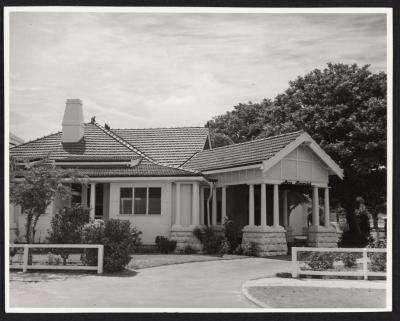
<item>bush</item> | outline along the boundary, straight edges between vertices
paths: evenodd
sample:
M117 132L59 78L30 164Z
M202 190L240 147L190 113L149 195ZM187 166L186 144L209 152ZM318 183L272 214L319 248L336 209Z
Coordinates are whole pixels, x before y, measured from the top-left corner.
M193 233L203 246L203 251L207 254L216 254L220 253L223 244L224 238L223 236L219 236L215 235L215 234L211 227L196 227L196 228Z
M173 252L176 248L177 242L174 240L170 240L167 238L163 236L157 236L155 239L156 246L157 246L161 253L165 253L165 254Z
M255 257L259 256L260 249L259 248L258 244L254 242L252 242L245 244L243 247L243 255L249 256L253 256Z
M320 253L316 252L312 252L312 253L308 258L307 262L306 263L312 270L317 271L321 271L333 268L333 264L336 258L336 256L332 253L324 252Z
M57 244L77 244L81 243L81 230L84 225L89 222L90 215L90 211L87 207L80 205L76 205L72 207L65 207L58 212L52 217L51 222L51 228L49 231L49 235L47 238L50 243ZM65 266L70 253L70 249L54 249L52 252L61 256L63 260L63 263Z
M82 230L81 236L84 243L93 244L104 244L104 270L108 272L113 272L122 271L129 262L131 258L130 255L133 250L134 246L140 244L140 236L141 232L134 227L131 227L130 222L125 220L112 219L105 222L98 220L93 221L85 225ZM91 249L87 249L83 255L84 262L90 265L95 264L98 255Z
M242 231L240 227L232 220L228 219L225 219L224 224L224 232L226 241L229 246L227 250L227 252L232 254L237 249L240 244L241 246L242 238Z
M386 272L386 266L387 260L386 253L371 253L368 255L370 259L370 267L371 271L378 272ZM367 246L370 248L386 248L386 242L387 241L384 240L376 242L372 242Z
M183 251L184 254L196 254L197 252L197 250L191 246L190 245L186 245Z
M355 267L357 264L357 258L355 254L353 253L344 253L341 255L341 259L344 264L345 267L350 268Z

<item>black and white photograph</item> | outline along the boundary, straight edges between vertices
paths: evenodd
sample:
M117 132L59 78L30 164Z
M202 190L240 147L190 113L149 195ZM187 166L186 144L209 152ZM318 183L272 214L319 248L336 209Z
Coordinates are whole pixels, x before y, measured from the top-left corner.
M4 87L5 295L6 312L373 312L392 311L392 259L393 37L391 8L271 8L149 7L4 7Z

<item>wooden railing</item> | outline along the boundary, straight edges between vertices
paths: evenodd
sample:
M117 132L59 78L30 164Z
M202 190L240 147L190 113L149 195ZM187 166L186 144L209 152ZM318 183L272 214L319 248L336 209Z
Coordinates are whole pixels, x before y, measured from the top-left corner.
M300 275L310 275L333 276L363 276L365 280L368 280L368 276L386 276L386 272L369 271L368 266L368 253L385 253L387 252L386 248L324 248L302 247L292 247L292 277L297 277ZM324 252L347 253L362 253L362 270L354 271L323 270L319 271L306 269L301 269L299 262L297 258L299 252Z
M10 248L24 248L23 255L22 264L10 264L10 268L15 269L21 269L24 273L28 270L47 270L45 269L54 270L97 270L97 274L103 274L103 268L104 245L90 244L10 244ZM98 249L97 264L96 266L74 265L62 265L40 264L29 264L29 250L33 248L46 248L53 249L57 248L68 249Z

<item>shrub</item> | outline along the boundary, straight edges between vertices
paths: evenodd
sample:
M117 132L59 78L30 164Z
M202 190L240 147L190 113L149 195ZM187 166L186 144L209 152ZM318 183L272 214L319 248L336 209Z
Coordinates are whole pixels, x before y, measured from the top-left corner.
M316 252L312 252L312 253L308 258L307 262L306 263L312 270L317 271L321 271L333 268L333 264L336 258L336 256L332 253L324 252L320 253Z
M170 253L175 251L177 243L175 240L170 240L167 238L163 236L157 236L155 239L156 246L157 246L161 253Z
M243 254L247 256L252 256L256 257L259 256L260 249L258 244L254 242L252 242L245 244L243 247Z
M207 254L215 254L220 253L221 247L225 237L216 235L215 234L211 227L196 227L196 228L193 233L196 236L203 246L203 251Z
M386 272L386 264L387 260L386 253L371 253L368 255L370 259L370 269L375 272ZM386 242L387 241L384 240L376 242L372 242L367 246L370 248L386 248Z
M131 227L130 222L125 220L111 219L105 223L100 220L96 220L89 223L83 227L81 236L84 243L93 244L104 244L104 270L108 272L113 272L122 271L129 262L131 258L130 255L135 245L139 245L141 232L134 227ZM86 264L92 265L96 263L97 256L92 249L87 249L82 258Z
M341 259L344 264L345 267L350 268L355 267L357 264L357 258L355 254L353 253L344 253L341 255Z
M90 211L87 207L80 205L76 205L72 207L65 207L58 212L52 217L51 222L51 228L49 231L49 235L47 238L50 243L57 244L75 244L81 242L81 230L84 225L89 222L90 215ZM54 249L52 252L61 256L63 260L63 264L65 265L70 253L70 249Z
M241 244L242 240L242 231L239 225L237 225L234 221L229 219L225 219L224 224L224 233L226 241L229 246L227 250L228 253L233 253L237 247Z
M186 245L183 251L184 254L196 254L197 252L197 250L191 246L190 245Z

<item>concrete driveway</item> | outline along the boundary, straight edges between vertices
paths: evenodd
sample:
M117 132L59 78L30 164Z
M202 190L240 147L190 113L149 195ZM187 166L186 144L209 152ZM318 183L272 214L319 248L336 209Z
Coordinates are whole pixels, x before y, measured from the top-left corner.
M246 280L275 275L276 272L288 272L290 268L290 262L281 260L258 258L245 258L232 260L201 262L155 267L124 273L117 276L113 275L64 274L30 273L23 276L20 275L10 282L10 308L33 308L148 308L253 308L257 307L242 295L242 285Z

